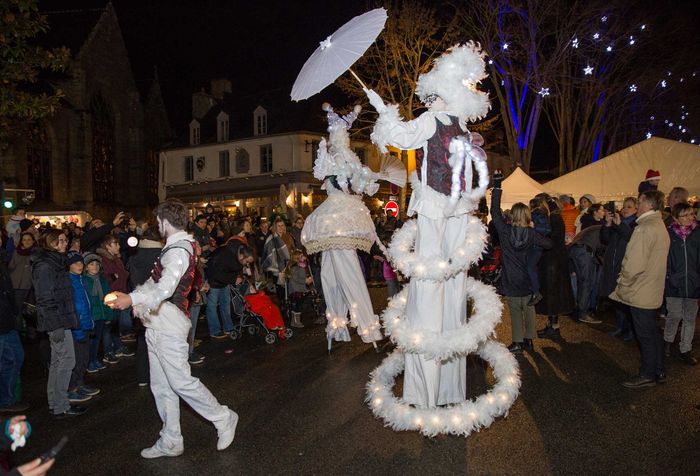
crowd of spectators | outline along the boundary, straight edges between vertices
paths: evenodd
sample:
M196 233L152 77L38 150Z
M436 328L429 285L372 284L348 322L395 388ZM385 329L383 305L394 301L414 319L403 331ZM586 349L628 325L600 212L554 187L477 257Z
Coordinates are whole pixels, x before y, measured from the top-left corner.
M609 334L629 342L636 340L642 353L640 372L622 384L629 388L649 387L666 381L665 359L674 355L684 364L697 365L697 360L691 351L700 294L700 236L697 199L691 200L686 189L676 186L666 195L658 189L661 178L659 171L650 170L640 184L638 196L630 196L619 202L600 203L590 194L581 195L577 204L573 197L565 195L554 197L543 193L533 198L529 205L517 203L509 210L500 210L502 174L496 173L491 205L491 242L501 260L502 271L496 283L508 306L512 324L512 353L533 349L533 338L561 339L559 320L562 315L572 316L574 321L594 325L602 324L602 312L607 309L614 310L616 328ZM547 316L547 326L535 332L535 313Z

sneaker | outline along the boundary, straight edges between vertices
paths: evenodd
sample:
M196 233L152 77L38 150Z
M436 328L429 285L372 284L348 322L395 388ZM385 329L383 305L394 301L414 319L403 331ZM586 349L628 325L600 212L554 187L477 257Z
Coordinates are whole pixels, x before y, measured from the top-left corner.
M15 403L4 407L0 407L0 413L20 413L24 412L30 408L30 405L24 402L15 402Z
M552 340L561 338L560 329L556 327L556 329L550 326L546 326L546 327L537 332L538 338L543 338L552 339Z
M525 338L522 346L523 350L531 351L534 350L534 346L533 341L534 340Z
M222 430L218 430L217 450L222 451L230 446L234 439L236 429L239 417L235 411L229 410L230 417L227 426Z
M663 384L667 383L667 378L666 373L661 373L656 375L656 382L659 384Z
M542 294L538 292L539 293L532 294L527 304L529 306L533 306L537 304L543 299L543 295Z
M128 334L120 336L120 340L124 343L131 343L136 342L136 338L135 334Z
M126 346L122 346L119 350L116 351L115 356L118 357L130 357L135 355L135 353L127 347Z
M579 319L581 323L582 322L590 324L599 324L603 322L589 314L585 314Z
M111 364L115 364L119 363L119 361L115 355L110 353L111 354L105 354L105 355L102 360L104 363Z
M210 336L211 338L220 340L221 339L225 339L228 337L225 333L221 332L217 333Z
M649 378L641 375L637 375L626 381L622 383L622 386L629 388L639 388L652 387L657 384L656 379Z
M679 357L681 361L688 365L695 366L698 362L696 358L692 355L690 351L682 353L680 353Z
M665 357L669 357L671 356L671 352L672 342L670 342L664 341L664 353Z
M55 419L61 419L81 415L85 413L87 409L84 407L75 405L71 405L69 409L62 413L53 415Z
M100 389L95 388L87 386L88 385L82 385L78 390L79 393L86 395L92 396L96 395L100 393Z
M101 364L98 362L90 362L87 368L87 372L90 373L96 373L100 370L106 368L103 364ZM101 368L97 365L100 364Z
M92 399L92 396L88 395L82 394L78 391L72 391L68 393L68 399L70 403L82 403L88 401Z
M165 443L160 438L154 445L141 451L141 457L148 459L152 459L162 457L174 457L182 455L184 451L184 446L182 443L178 445Z
M508 348L508 349L511 353L518 354L522 353L523 349L522 348L522 343L513 342Z
M189 354L188 362L192 365L200 364L204 362L204 357L199 354L195 352L193 352Z

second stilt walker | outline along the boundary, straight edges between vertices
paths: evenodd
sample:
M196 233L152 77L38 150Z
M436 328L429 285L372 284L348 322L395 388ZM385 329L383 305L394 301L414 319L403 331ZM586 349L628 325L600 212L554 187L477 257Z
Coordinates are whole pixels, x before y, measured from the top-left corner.
M306 220L301 235L302 243L309 253L322 252L321 279L327 307L327 325L326 330L329 351L333 341L350 341L348 326L348 314L350 325L358 328L358 334L364 342L373 343L383 338L378 317L374 312L357 253L358 249L368 252L377 239L375 228L367 208L362 201L362 193L373 195L378 188L377 179L383 178L401 185L405 185L405 170L399 161L386 162L382 173L375 173L362 164L350 147L348 131L360 110L358 105L350 114L342 117L335 113L329 104L323 104L328 116L329 145L324 138L320 143L314 167L314 176L322 181L328 197Z

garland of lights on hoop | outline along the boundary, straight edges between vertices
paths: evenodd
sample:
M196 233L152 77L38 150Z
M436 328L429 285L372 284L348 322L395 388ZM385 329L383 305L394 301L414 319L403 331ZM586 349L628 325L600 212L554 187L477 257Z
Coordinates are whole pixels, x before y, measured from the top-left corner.
M493 287L467 277L465 293L473 300L473 312L466 324L455 330L439 333L411 326L404 317L408 291L407 287L392 298L382 316L385 332L398 347L370 375L366 400L375 415L385 421L386 425L397 431L418 431L427 436L450 434L467 436L472 432L490 426L497 417L505 415L519 394L520 380L517 362L505 346L491 339L500 320L503 306ZM444 360L464 356L475 352L491 366L496 383L487 393L461 403L433 408L422 408L409 405L393 394L396 377L404 370L404 353L419 354L429 359ZM453 256L447 257L438 254L420 257L413 251L417 230L416 220L409 221L395 234L388 249L389 258L401 273L410 278L443 282L460 273L466 272L471 264L480 258L486 243L486 230L480 220L473 215L468 217L466 239L456 250ZM479 175L479 184L477 188L461 195L461 201L468 204L470 210L474 210L487 189L489 177L484 155L471 153L471 138L454 138L450 146L450 164L453 170L451 194L448 207L454 207L460 199L458 188L463 167L466 184L471 184L472 162Z

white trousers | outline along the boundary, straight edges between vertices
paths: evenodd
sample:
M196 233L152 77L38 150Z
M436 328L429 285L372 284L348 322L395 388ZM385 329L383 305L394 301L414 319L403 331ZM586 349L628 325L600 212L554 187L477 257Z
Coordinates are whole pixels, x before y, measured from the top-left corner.
M457 328L466 323L467 296L465 289L467 276L465 271L444 282L421 280L412 277L409 283L406 311L406 318L413 327L439 332L449 331ZM420 355L406 353L405 358L403 401L423 408L462 402L466 397L466 357L458 357L442 362L428 359ZM419 256L435 255L439 250L443 257L451 257L455 249L465 241L468 221L464 215L456 217L432 219L419 214L415 250ZM432 267L435 263L424 263Z
M178 446L182 446L183 442L180 425L180 409L179 398L181 398L205 419L212 422L218 430L223 430L229 420L228 408L220 404L210 391L203 385L199 379L192 376L190 366L188 362L189 348L186 335L171 334L149 328L146 331L150 370L150 385L163 426L159 436L166 442Z
M321 281L329 319L326 330L328 340L351 341L347 326L341 326L333 327L333 319L345 319L349 311L352 324L357 326L358 333L364 342L368 343L381 340L383 335L376 324L377 318L374 313L365 280L360 267L359 258L355 249L349 250L331 250L322 252Z

